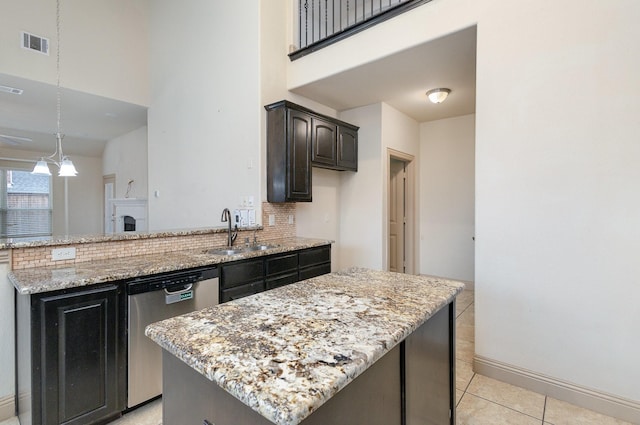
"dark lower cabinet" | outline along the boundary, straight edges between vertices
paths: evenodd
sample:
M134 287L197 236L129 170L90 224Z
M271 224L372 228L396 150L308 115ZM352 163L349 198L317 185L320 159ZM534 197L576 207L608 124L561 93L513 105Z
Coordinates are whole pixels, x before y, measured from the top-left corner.
M317 248L310 249L300 252L299 257L299 276L300 280L309 279L313 277L329 273L331 272L331 252L330 245Z
M17 312L22 318L29 315L30 332L18 332L18 403L22 422L35 424L65 424L74 425L99 423L120 415L125 406L125 389L126 355L124 337L124 292L116 285L109 285L87 290L51 293L29 296L19 295Z
M331 245L326 245L292 252L271 255L258 259L244 260L222 265L220 269L220 299L222 303L300 281L331 272Z

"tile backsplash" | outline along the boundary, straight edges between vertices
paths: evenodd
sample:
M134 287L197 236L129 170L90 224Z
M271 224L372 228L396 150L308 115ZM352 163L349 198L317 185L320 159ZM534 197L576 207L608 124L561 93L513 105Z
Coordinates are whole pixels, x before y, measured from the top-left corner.
M169 233L158 233L158 237L152 237L137 239L95 241L86 243L79 243L68 245L76 248L76 259L70 260L52 261L52 250L57 246L37 246L12 249L12 270L35 267L52 266L61 266L103 259L120 258L142 255L160 254L173 251L203 249L226 245L228 236L222 230L209 233L199 234L183 234L173 235ZM295 203L274 204L265 202L262 205L262 228L255 231L258 241L265 241L296 236L295 213ZM243 244L246 237L252 242L254 229L239 232L235 244ZM269 225L269 217L273 216L273 225ZM294 218L293 223L289 222L290 216Z

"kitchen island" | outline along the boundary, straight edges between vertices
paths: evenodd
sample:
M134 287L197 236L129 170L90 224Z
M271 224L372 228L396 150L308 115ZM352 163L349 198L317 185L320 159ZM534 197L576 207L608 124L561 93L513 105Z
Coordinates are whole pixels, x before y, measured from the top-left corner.
M462 282L354 268L346 271L317 277L270 291L153 324L147 327L146 334L163 348L163 424L193 423L222 425L303 424L455 424L455 297L464 289Z

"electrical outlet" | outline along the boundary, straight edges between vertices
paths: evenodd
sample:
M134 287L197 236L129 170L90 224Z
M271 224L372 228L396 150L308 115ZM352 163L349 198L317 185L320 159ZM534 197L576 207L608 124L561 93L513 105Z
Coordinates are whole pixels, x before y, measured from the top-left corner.
M52 257L52 261L69 260L76 258L76 247L68 247L62 248L52 249L51 253Z
M290 214L288 217L288 223L290 224L294 224L294 215Z
M275 224L275 215L273 214L271 214L268 216L269 226L274 226Z

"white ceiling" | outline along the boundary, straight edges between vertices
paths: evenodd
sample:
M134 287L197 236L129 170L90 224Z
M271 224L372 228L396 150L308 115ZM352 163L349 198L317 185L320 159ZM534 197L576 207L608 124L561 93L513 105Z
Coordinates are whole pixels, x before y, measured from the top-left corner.
M147 108L141 106L63 88L61 88L61 132L65 135L63 145L65 153L86 156L102 156L105 142L139 128L147 124ZM55 150L55 139L57 115L56 110L56 86L4 74L0 74L0 85L16 88L24 90L23 94L17 95L0 91L0 135L5 135L31 139L31 141L16 140L12 143L4 138L0 138L0 148L4 147L25 150L47 152Z
M385 102L419 122L423 122L475 113L476 27L472 27L444 37L318 81L292 90L296 93L314 100L339 111L381 102ZM431 89L443 87L452 90L447 100L441 104L433 104L428 101L425 92Z
M419 122L422 122L475 113L476 28L472 27L376 61L298 88L293 91L339 111L381 102L385 102ZM105 142L145 125L147 121L147 108L140 106L62 88L61 93L62 116L61 125L65 154L101 157ZM0 137L0 147L46 152L53 151L55 147L56 117L56 86L0 73L0 85L23 89L22 96L0 91L0 134L31 139L31 141L9 141ZM439 87L451 88L452 92L444 103L435 105L427 101L425 91Z

